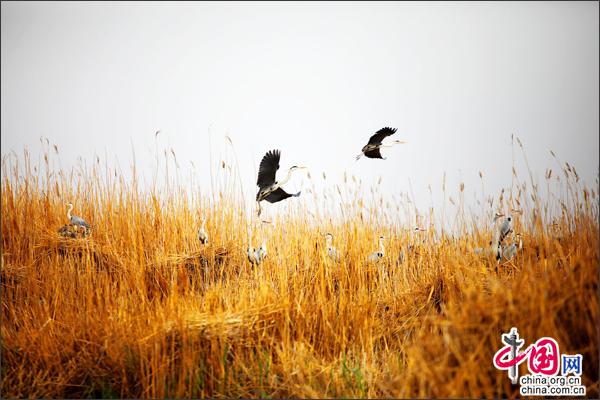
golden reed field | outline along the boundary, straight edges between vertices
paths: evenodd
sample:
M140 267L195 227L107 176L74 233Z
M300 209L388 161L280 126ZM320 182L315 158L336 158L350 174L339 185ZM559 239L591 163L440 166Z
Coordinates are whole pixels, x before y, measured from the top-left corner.
M318 194L305 191L299 199L270 207L282 210L268 223L257 222L255 210L246 209L232 167L218 161L214 187L188 191L171 176L170 184L142 189L136 179L125 179L116 168L105 172L98 162L66 172L56 166L54 149L36 157L4 158L2 169L1 368L2 397L87 398L310 397L387 398L436 397L516 398L520 387L511 385L506 372L493 368L492 357L501 346L500 335L515 327L528 344L545 335L557 339L562 353L583 355L583 382L591 399L599 396L598 217L598 181L586 188L571 165L558 160L537 183L527 170L522 178L513 167L513 179L503 192L486 196L474 211L465 206L464 194L483 188L444 188L448 211L419 213L413 203L391 204L379 198L377 185L367 195L356 177L345 177L343 185L332 189L328 200L338 208L335 218L319 207L310 211L305 204L319 202ZM473 251L491 241L493 212L514 210L515 232L523 234L523 249L511 260L501 262ZM57 232L67 224L66 203L74 203L74 213L93 225L89 236L64 237ZM252 246L267 243L268 255L263 263L253 267L246 258L250 220ZM385 257L380 263L366 263L366 256L377 249L379 235L385 235ZM341 255L338 263L327 257L324 235L327 231L334 235L333 243ZM207 246L196 238L202 217L206 217ZM397 222L394 215L403 215L416 223L406 226ZM413 230L419 222L425 231Z

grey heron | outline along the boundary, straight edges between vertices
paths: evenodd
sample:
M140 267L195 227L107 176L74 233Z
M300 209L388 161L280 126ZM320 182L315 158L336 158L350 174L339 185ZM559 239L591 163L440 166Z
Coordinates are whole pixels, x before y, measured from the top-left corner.
M299 192L291 194L286 192L282 187L291 177L292 172L301 169L306 169L306 167L292 166L284 179L280 181L276 181L276 173L279 168L280 154L281 154L279 150L272 150L267 152L261 161L258 174L257 185L259 188L256 198L256 200L259 206L258 215L261 213L260 202L264 200L273 203L281 201L290 197L298 197L301 193Z
M206 232L205 227L206 218L203 218L202 220L202 224L198 231L198 237L199 241L203 244L208 244L208 236Z
M266 242L263 241L262 245L258 248L257 253L257 257L259 265L266 257L267 255L267 247Z
M504 240L513 230L513 219L511 214L505 215L500 213L496 213L494 217L494 221L497 225L497 229L495 230L495 234L494 238L495 242L501 244Z
M514 242L507 246L502 250L502 259L508 261L515 257L518 251L522 250L523 245L522 238L522 234L518 233L515 235L518 240L518 243Z
M385 256L384 241L384 236L380 236L379 239L379 251L372 253L369 255L367 260L371 262L375 262L380 260Z
M395 144L400 144L405 142L397 140L389 144L384 145L382 142L386 137L391 135L395 133L397 129L396 128L384 127L371 136L368 143L363 147L360 154L356 156L356 160L359 160L362 155L368 158L377 158L385 160L386 158L382 157L380 152L380 148L385 147L391 147Z
M250 246L247 249L247 257L250 263L254 265L254 264L258 264L258 260L256 255L256 251L254 247Z
M332 260L335 261L339 260L339 255L338 250L334 247L332 246L333 236L330 232L325 235L326 239L326 245L328 257Z
M247 249L247 257L250 263L254 265L258 265L262 263L262 261L266 258L267 254L267 247L265 242L263 242L263 244L257 249L251 246L250 245Z
M475 254L487 256L494 256L497 262L502 258L502 243L505 239L512 231L512 217L510 214L505 218L504 214L496 212L493 219L493 238L489 243L489 247L479 248L474 249Z
M73 204L68 202L67 207L67 217L72 225L76 227L78 229L79 227L83 227L85 232L84 235L87 235L88 231L89 231L90 227L86 222L85 220L78 216L75 216L70 213L73 209Z

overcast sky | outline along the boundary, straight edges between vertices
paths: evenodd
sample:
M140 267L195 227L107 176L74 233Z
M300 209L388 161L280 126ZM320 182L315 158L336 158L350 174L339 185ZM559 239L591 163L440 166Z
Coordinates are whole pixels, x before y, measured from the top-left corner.
M444 171L453 187L464 180L467 194L480 189L478 172L482 170L488 194L511 184L511 133L520 136L535 175L541 180L547 167L555 168L549 149L576 166L580 175L592 185L597 175L599 162L599 43L598 2L398 3L103 3L1 2L1 154L27 146L36 154L41 135L60 146L62 166L74 166L78 157L91 161L96 153L117 160L127 170L134 145L138 168L151 176L155 146L174 149L184 177L193 161L198 171L199 185L209 189L209 131L216 158L227 149L225 134L234 142L247 194L255 195L255 173L263 153L276 147L282 150L282 170L292 165L307 165L314 177L326 171L329 182L341 181L344 171L363 179L366 186L381 177L387 195L409 192L409 181L419 206L429 207L428 184L439 195ZM353 159L372 134L385 125L399 129L394 138L409 142L384 152L388 160ZM290 190L305 189L307 181L299 176L289 184Z

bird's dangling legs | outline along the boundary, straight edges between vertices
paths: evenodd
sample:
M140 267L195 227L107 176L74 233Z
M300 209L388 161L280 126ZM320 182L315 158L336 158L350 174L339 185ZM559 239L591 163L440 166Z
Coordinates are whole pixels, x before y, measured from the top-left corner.
M358 161L361 157L363 154L362 153L356 156L356 161Z
M257 202L258 208L258 214L259 218L261 214L262 209L261 211L261 207L260 202Z

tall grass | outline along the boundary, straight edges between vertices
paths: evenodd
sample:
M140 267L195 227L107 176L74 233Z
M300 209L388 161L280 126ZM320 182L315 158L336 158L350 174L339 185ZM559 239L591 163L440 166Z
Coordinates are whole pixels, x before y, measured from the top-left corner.
M21 157L2 160L2 281L1 372L3 397L402 397L517 397L518 387L492 365L492 356L501 345L499 336L515 325L528 344L545 335L557 339L563 352L583 355L583 381L589 397L598 397L598 180L593 188L583 186L573 166L559 162L557 171L547 170L544 185L535 182L531 174L522 182L514 170L512 186L494 197L482 198L478 212L466 211L463 185L446 198L455 205L448 230L432 211L424 216L412 203L383 201L376 186L366 196L355 176L319 195L314 191L315 208L288 207L267 225L249 218L235 168L222 168L223 176L215 176L212 193L190 191L175 183L141 189L136 174L127 182L117 170L101 166L100 161L68 172L56 167L49 150L36 165L27 152ZM524 234L524 249L514 260L500 264L473 253L473 247L484 246L492 236L490 218L494 211L517 209L515 230ZM91 236L83 238L62 238L56 231L66 223L65 203L73 201L76 213L93 225ZM252 269L244 254L250 240L255 247L264 239L270 251L265 263ZM379 264L366 264L365 257L377 248L377 236L386 235L386 258ZM326 255L323 235L331 231L342 261L333 264ZM206 217L210 244L202 246L195 237L201 215ZM394 221L402 213L415 224L402 227ZM336 207L336 218L329 218L326 210ZM414 225L422 225L427 231L414 231ZM402 250L406 261L397 263Z

